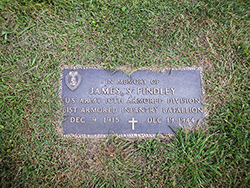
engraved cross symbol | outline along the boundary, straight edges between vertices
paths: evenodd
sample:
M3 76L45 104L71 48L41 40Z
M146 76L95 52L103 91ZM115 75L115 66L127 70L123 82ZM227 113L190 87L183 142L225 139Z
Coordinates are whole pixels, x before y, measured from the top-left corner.
M134 130L134 124L139 122L136 120L135 121L133 117L132 120L127 121L130 123L132 123L132 130Z

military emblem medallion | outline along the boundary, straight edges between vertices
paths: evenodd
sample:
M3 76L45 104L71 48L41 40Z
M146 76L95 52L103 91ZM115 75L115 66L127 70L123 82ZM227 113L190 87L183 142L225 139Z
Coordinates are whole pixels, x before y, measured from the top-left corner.
M82 80L80 73L79 75L78 71L71 71L66 75L65 79L65 83L69 89L73 91L77 89L81 83L81 78Z

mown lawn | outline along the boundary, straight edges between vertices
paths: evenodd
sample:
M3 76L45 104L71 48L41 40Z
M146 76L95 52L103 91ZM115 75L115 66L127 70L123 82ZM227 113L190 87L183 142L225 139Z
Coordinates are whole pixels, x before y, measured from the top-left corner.
M202 1L190 0L176 1L147 0L143 1L135 0L122 1L92 0L87 1L75 0L70 1L62 0L0 0L0 149L0 187L7 187L250 187L250 142L249 138L250 128L250 67L250 2L246 0L206 0ZM206 120L206 127L189 131L180 129L175 135L152 139L125 139L112 136L103 140L64 138L58 131L62 117L62 104L58 96L60 81L60 67L66 65L78 65L123 71L127 73L143 67L149 70L163 70L169 68L175 68L196 66L203 67L203 81L205 93L204 105L209 114Z

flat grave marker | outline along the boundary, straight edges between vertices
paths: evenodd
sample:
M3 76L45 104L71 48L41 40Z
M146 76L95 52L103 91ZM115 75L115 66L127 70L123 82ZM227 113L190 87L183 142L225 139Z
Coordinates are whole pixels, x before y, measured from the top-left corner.
M62 123L64 135L75 134L81 137L88 138L104 138L111 134L116 134L120 137L153 137L166 134L171 133L180 126L187 127L192 127L198 122L203 120L204 116L202 101L203 94L201 76L202 72L202 68L189 68L178 70L169 70L163 73L141 70L136 71L129 76L120 71L116 72L92 68L75 68L69 69L63 69L61 85L61 98L63 102L64 108L65 119Z

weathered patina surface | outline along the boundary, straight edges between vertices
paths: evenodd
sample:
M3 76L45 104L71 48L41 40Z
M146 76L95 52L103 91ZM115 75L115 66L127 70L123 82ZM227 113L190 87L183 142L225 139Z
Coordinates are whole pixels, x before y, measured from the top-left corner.
M122 137L153 137L157 134L162 134L173 133L173 130L180 126L187 127L191 127L198 122L203 120L204 116L204 112L202 104L202 98L203 94L201 76L201 68L195 68L187 70L170 70L163 73L154 72L143 70L138 70L129 76L119 71L114 72L98 69L91 69L76 68L72 69L63 69L61 96L64 106L65 121L63 121L63 135L74 134L88 138L101 138L114 133Z

